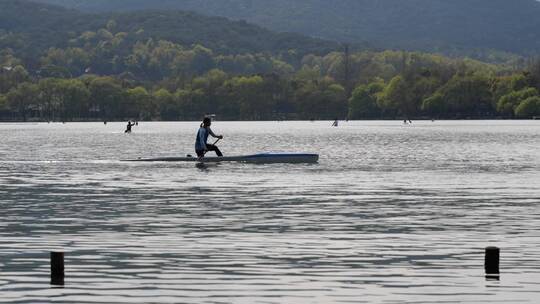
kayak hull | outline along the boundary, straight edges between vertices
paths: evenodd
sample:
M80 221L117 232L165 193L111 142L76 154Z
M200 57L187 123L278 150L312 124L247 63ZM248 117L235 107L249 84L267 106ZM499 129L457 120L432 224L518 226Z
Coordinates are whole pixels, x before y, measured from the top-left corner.
M198 162L207 163L230 162L260 163L317 163L319 158L319 154L291 153L264 153L260 154L241 156L210 157L205 157L201 159L194 157L171 157L149 158L143 158L128 160L124 161L141 162Z

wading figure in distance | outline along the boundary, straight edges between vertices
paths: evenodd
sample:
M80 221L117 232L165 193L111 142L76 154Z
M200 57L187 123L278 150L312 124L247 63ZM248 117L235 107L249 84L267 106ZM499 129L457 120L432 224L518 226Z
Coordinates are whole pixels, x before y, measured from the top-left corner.
M136 123L132 123L131 120L129 120L127 125L126 128L125 133L131 133L132 131L132 126L136 125L134 124Z

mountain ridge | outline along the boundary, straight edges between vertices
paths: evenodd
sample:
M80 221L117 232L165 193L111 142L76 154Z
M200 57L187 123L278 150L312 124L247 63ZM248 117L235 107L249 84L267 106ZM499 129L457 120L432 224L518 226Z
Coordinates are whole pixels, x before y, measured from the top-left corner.
M526 55L536 53L540 45L540 2L533 0L449 0L341 0L335 1L311 0L275 0L270 2L265 0L158 0L150 2L142 0L109 1L101 0L88 1L74 0L38 0L42 2L53 3L88 11L119 11L145 9L178 9L194 11L207 15L221 16L237 20L244 20L280 32L295 32L315 37L343 42L368 43L381 48L394 48L412 50L447 51L453 49L493 49Z

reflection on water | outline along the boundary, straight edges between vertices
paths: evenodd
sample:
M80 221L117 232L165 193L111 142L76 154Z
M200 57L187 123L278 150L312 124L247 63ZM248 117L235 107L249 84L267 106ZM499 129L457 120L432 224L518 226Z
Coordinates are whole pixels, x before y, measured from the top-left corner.
M203 168L192 163L125 163L119 159L193 154L194 133L199 123L141 123L130 136L123 134L123 124L80 123L76 124L0 125L0 303L432 303L489 302L533 303L540 295L540 149L540 122L514 121L416 122L405 127L398 122L349 122L332 129L329 122L215 123L214 129L227 136L219 147L229 155L269 151L313 152L321 154L319 165L205 164ZM66 250L66 285L64 289L49 288L49 251L53 250ZM501 281L486 281L483 272L484 247L491 245L501 247Z

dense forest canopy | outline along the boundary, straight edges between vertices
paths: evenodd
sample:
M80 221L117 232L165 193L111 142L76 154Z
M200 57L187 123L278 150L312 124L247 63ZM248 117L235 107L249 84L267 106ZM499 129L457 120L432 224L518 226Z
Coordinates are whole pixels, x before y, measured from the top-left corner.
M375 47L444 52L446 54L463 54L490 57L484 54L485 50L490 49L527 55L537 53L540 47L540 2L533 0L343 0L332 1L324 0L150 0L39 0L45 2L59 4L89 11L121 11L143 9L179 9L196 11L204 14L246 20L273 30L300 33L320 38L348 42L366 42Z
M221 53L264 52L285 53L293 49L301 54L312 53L325 53L338 47L337 43L311 38L296 34L274 32L240 21L232 21L219 17L206 17L192 12L174 11L165 11L89 14L54 6L19 0L1 0L0 5L0 48L11 48L21 57L31 59L39 56L41 52L51 47L81 46L73 39L78 39L85 32L98 32L110 20L115 20L113 31L127 35L124 39L130 42L148 39L165 40L186 45L198 43Z
M216 113L222 119L315 119L448 118L529 118L540 114L540 64L530 61L524 71L513 65L496 65L465 58L451 58L439 55L416 52L349 49L334 43L293 34L280 34L241 22L232 22L222 18L209 18L192 13L177 11L166 12L152 11L94 15L47 5L39 5L25 1L5 0L0 3L0 120L90 120L143 119L183 120L200 119L204 113Z

